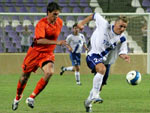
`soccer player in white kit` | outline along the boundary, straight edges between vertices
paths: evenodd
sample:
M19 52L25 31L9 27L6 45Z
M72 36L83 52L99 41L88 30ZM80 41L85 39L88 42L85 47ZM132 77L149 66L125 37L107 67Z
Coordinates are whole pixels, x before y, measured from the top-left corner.
M107 59L108 54L112 51L117 47L118 47L126 42L126 38L124 34L123 33L126 29L128 23L126 17L122 16L117 19L116 20L114 25L110 25L107 20L106 20L98 13L94 13L87 17L81 22L78 25L79 29L83 29L85 24L92 20L95 20L96 26L96 28L92 35L90 40L91 48L87 55L86 60L88 66L95 75L93 79L93 87L90 92L89 97L85 100L84 105L85 103L86 112L91 112L92 108L92 103L102 103L103 101L100 96L100 89L102 85L103 78L105 74L106 70L104 63ZM125 60L125 61L130 62L130 57L126 54L120 54L120 57Z
M77 85L81 85L80 78L80 62L82 50L83 48L87 51L88 49L86 45L86 41L84 35L80 33L79 34L80 30L77 26L77 24L76 22L73 26L73 33L67 36L66 41L68 45L72 48L72 52L70 52L70 59L72 63L72 66L66 67L62 66L61 69L60 75L64 75L62 74L66 71L75 71L75 75L76 83Z

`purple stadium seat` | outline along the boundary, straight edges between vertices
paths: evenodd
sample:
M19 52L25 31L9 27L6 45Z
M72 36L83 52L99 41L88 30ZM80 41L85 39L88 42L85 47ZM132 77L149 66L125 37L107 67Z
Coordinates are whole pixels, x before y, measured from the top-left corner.
M86 18L83 16L78 16L77 18L77 22L81 21L82 20Z
M30 7L30 8L29 12L34 13L34 12L38 12L36 7Z
M14 31L11 25L7 25L5 28L5 32L13 32Z
M68 7L63 7L62 9L62 13L71 13L71 9Z
M25 7L20 7L19 13L20 12L28 12L27 8Z
M84 7L90 6L89 5L88 0L80 0L79 6Z
M150 13L150 8L148 8L147 7L146 12Z
M16 6L19 7L23 7L24 5L23 0L16 0Z
M2 7L0 7L0 12L5 12L5 9Z
M67 16L66 19L66 21L73 20L71 21L75 21L75 20L74 16Z
M143 0L142 5L144 7L150 7L150 0Z
M34 7L35 5L35 1L33 0L27 0L26 5L26 6L30 7Z
M6 8L7 7L12 7L16 5L14 4L15 2L11 0L6 0L5 3Z
M16 28L16 32L21 33L19 32L23 32L24 27L23 29L22 25L18 25Z
M73 8L73 13L81 13L82 12L81 9L82 8L76 7Z
M69 32L69 28L67 26L63 26L61 31L64 32Z
M75 7L79 6L77 1L73 0L70 0L69 5L69 6L73 7L71 6Z
M8 52L11 53L16 53L17 52L17 48L13 47L9 47L11 48L8 48Z
M36 4L37 2L36 6L41 7L45 7L46 5L44 1L45 0L36 0Z
M92 13L93 12L91 8L89 7L85 7L83 12L86 13Z
M70 33L71 32L65 32L64 35L65 40L67 37Z
M19 20L19 16L14 16L13 15L12 20Z
M4 52L3 48L0 47L0 53L3 53Z
M14 7L9 7L8 12L17 12L16 8Z
M68 4L67 0L59 0L58 3L61 7L65 7L69 5Z
M48 3L55 1L53 0L48 0Z
M45 7L44 7L40 10L44 13L48 12L47 11L47 8Z
M54 49L54 53L62 53L62 49L61 46L56 46L55 51Z
M34 32L34 26L33 25L29 25L28 28L28 30L32 32L33 34Z

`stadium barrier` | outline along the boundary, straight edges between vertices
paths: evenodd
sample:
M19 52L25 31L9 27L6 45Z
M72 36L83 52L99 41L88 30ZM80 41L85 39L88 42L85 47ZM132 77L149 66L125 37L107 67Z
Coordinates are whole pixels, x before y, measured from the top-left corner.
M129 54L131 57L131 63L129 64L121 59L119 57L116 62L116 63L112 65L110 74L126 74L128 71L133 70L137 70L142 74L146 74L147 72L147 68L146 70L147 64L147 54ZM0 56L0 74L20 74L22 73L22 69L21 66L24 58L26 54L24 53L1 53ZM70 56L66 53L56 53L55 60L55 66L54 64L55 70L55 74L59 74L61 66L70 66L71 64L69 57ZM90 70L89 69L86 64L85 58L85 54L82 54L81 58L81 74L91 74ZM43 74L40 68L39 68L36 74ZM66 74L72 73L70 72L66 72Z

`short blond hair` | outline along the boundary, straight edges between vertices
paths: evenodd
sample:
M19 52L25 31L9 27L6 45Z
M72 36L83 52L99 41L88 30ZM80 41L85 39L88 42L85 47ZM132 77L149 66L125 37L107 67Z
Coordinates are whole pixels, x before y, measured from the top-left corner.
M115 20L117 21L121 20L126 23L128 23L128 18L126 16L122 15L120 16Z

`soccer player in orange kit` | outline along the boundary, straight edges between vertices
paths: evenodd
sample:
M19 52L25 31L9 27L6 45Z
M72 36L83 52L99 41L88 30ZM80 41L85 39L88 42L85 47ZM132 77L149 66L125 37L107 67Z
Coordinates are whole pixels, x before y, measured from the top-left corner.
M41 19L37 24L35 28L35 37L33 43L29 49L22 65L23 73L18 82L17 87L17 93L12 105L12 110L16 110L18 107L19 101L21 100L24 89L30 76L31 72L34 72L40 67L44 73L44 75L38 82L34 90L31 94L26 100L26 104L27 103L29 107L34 108L34 100L37 95L44 89L54 72L54 65L55 57L53 52L56 46L57 45L69 47L68 48L70 51L71 49L67 44L65 40L61 40L57 41L57 39L61 31L62 25L63 27L63 22L58 16L60 12L60 8L58 4L54 2L52 2L48 4L47 9L47 16Z

